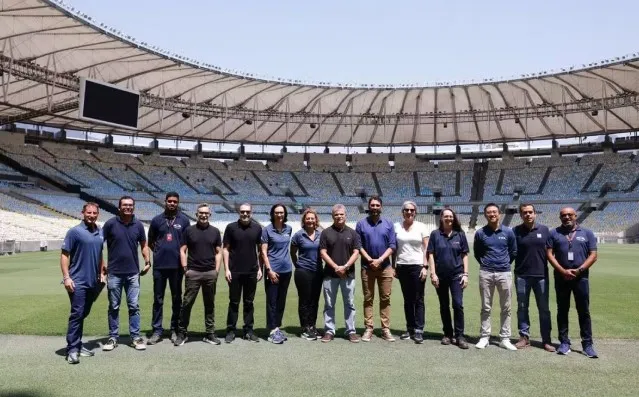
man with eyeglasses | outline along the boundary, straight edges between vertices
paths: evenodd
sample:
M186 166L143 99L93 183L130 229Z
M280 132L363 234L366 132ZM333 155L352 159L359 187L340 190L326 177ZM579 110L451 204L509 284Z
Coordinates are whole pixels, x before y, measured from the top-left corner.
M220 342L214 333L214 301L218 274L221 263L221 236L219 230L209 223L211 210L207 203L203 203L198 206L196 214L198 223L187 228L184 234L180 249L180 262L185 275L185 292L181 307L177 337L174 342L174 346L181 346L187 341L191 310L201 287L204 305L205 323L205 335L203 342L219 346Z
M225 343L231 343L235 340L240 300L242 297L243 303L243 336L246 341L260 342L253 330L254 322L254 300L257 282L262 279L262 271L258 261L258 254L261 244L262 226L251 218L252 208L250 204L244 203L239 208L239 221L228 224L225 230L223 238L223 260L225 268L225 277L229 285L229 304L227 318L227 333L225 337Z
M568 336L569 323L568 318L571 294L574 294L575 304L578 315L583 352L588 358L597 358L598 356L593 346L591 320L589 309L589 268L597 261L597 241L592 231L582 227L577 223L575 210L569 206L560 210L561 226L551 230L547 245L547 257L555 271L554 275L557 304L557 322L560 345L556 352L561 355L570 354L570 340Z
M190 226L189 218L178 209L180 195L176 192L168 192L165 197L165 209L163 213L153 218L148 231L148 244L153 253L153 289L154 295L152 321L152 336L147 340L148 345L156 344L162 340L163 330L163 306L166 287L168 282L172 300L172 313L170 323L171 336L170 340L174 343L177 335L182 296L182 290L183 272L180 263L180 249L183 232Z

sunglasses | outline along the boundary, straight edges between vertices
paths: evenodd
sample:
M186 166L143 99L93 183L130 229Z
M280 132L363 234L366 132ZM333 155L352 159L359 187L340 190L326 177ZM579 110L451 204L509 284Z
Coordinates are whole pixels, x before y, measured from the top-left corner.
M409 209L405 208L404 207L403 212L406 212L413 213L417 211L414 209Z

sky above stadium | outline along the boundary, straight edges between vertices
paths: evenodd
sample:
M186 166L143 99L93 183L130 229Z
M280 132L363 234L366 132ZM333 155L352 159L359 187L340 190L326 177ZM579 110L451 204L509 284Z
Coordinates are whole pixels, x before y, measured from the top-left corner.
M639 3L626 0L590 1L525 1L497 0L485 2L470 0L427 1L413 0L378 1L374 0L273 1L146 0L66 0L73 6L97 20L149 44L221 67L264 76L319 82L388 84L450 82L473 79L518 77L522 74L585 64L637 52L635 40L639 35L639 24L635 22Z

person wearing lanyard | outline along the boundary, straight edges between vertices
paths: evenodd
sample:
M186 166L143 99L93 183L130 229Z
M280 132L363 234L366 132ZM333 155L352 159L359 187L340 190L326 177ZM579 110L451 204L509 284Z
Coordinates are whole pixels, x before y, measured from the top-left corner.
M270 210L270 217L271 223L262 229L260 252L265 271L265 281L267 324L269 331L268 341L279 345L288 339L280 329L285 308L287 293L292 273L292 265L289 247L293 229L287 223L287 210L284 204L274 204Z
M316 340L321 336L316 327L320 295L322 288L323 275L321 259L319 255L319 237L321 232L319 228L319 218L315 210L307 208L302 215L302 229L295 233L291 240L290 255L295 268L294 279L298 292L298 311L300 323L302 330L301 337L307 340Z
M468 286L468 255L469 249L467 239L455 212L449 208L441 211L439 228L431 233L428 244L427 251L429 261L431 268L431 282L436 289L440 304L440 314L443 326L444 336L440 342L444 345L456 344L460 349L468 349L468 344L464 336L463 290ZM452 327L449 305L449 290L451 295L454 315L454 332Z
M403 222L394 223L397 243L397 249L394 255L395 275L399 279L404 301L404 310L406 322L406 331L399 336L401 340L411 339L418 344L423 343L423 331L425 323L425 308L424 304L425 282L427 276L428 266L426 255L426 249L430 232L424 223L415 220L417 208L416 202L411 201L405 201L402 206Z
M567 207L560 210L561 226L552 230L547 243L547 257L555 271L555 287L557 299L557 322L560 345L556 352L561 355L569 354L571 344L568 334L569 325L568 318L571 294L574 294L575 302L579 321L583 352L588 358L597 358L598 356L593 346L591 320L589 309L589 268L597 261L597 243L593 232L576 224L576 213L573 208Z
M171 336L170 340L174 343L178 330L178 324L181 306L183 273L180 263L180 247L182 235L190 225L188 217L178 210L179 202L179 194L175 192L168 192L165 197L165 211L153 218L149 227L147 242L149 247L153 252L153 287L154 297L152 311L152 334L146 344L151 345L157 344L162 340L163 332L163 306L166 287L168 282L172 300L172 313L170 323Z

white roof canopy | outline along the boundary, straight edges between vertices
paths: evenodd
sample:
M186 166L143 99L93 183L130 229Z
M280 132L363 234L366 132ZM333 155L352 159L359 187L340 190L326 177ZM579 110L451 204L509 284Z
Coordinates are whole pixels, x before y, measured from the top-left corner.
M219 68L167 53L126 36L54 2L42 0L23 0L18 2L4 2L0 12L0 67L2 73L0 96L0 123L26 122L102 132L117 132L111 127L88 123L78 118L79 77L88 77L142 91L139 131L116 131L121 133L151 136L167 136L219 141L314 145L424 145L547 139L639 130L639 58L636 54L590 65L584 68L523 76L516 79L456 85L436 84L432 86L360 86L299 83L282 79L268 80L228 73Z

